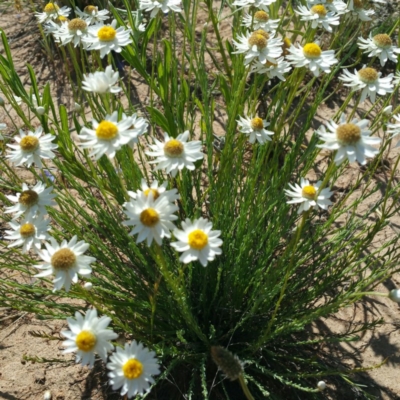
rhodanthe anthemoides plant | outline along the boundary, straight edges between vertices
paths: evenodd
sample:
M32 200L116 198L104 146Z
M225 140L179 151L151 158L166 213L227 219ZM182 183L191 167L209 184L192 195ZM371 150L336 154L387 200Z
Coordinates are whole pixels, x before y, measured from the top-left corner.
M400 210L400 188L395 177L400 159L396 153L390 159L393 138L400 133L398 19L371 30L378 4L359 0L305 0L296 5L280 0L239 0L227 2L173 0L132 2L122 0L89 4L51 1L35 13L49 58L60 60L74 106L70 109L56 101L54 81L40 86L33 67L28 64L29 82L20 80L5 32L0 31L5 52L0 56L1 212L5 235L1 238L0 305L34 313L42 318L66 320L63 345L66 360L72 352L76 362L92 368L98 362L108 373L110 389L128 398L152 392L153 398L238 399L238 380L245 399L321 398L321 391L339 399L338 388L354 386L354 370L338 365L329 353L329 343L357 340L357 335L375 326L379 321L359 325L343 334L319 332L316 322L368 296L380 296L399 303L399 289L376 291L376 287L400 270L399 235L391 229L391 220ZM132 96L134 77L147 95ZM328 116L323 113L331 99L337 108ZM384 170L387 178L383 188L376 175ZM370 399L369 391L358 388L359 395Z

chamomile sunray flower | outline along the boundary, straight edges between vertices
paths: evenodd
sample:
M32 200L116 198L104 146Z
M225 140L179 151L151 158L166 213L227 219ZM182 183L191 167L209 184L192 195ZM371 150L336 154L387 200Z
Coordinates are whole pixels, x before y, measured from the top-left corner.
M279 19L271 20L268 13L262 10L257 10L253 16L247 13L243 16L242 21L242 26L250 28L252 27L255 30L261 29L270 32L275 32L277 29L280 21Z
M339 15L332 11L328 11L326 7L322 4L316 4L309 8L305 6L301 5L295 11L295 13L301 16L301 21L307 21L311 22L311 27L314 29L318 27L323 28L328 32L332 32L332 26L330 25L335 26L339 25Z
M126 46L132 42L131 33L131 29L126 29L123 27L116 28L117 23L114 19L110 25L105 25L97 24L88 27L88 35L83 40L87 45L86 50L99 50L101 58L113 51L118 53L122 51L122 47Z
M346 69L343 70L343 74L339 75L339 79L345 82L343 86L351 87L353 91L362 90L360 101L361 103L365 101L368 96L373 104L376 99L376 94L384 96L388 93L392 93L394 88L392 82L393 74L389 74L386 78L381 78L382 73L373 68L364 66L363 68L357 71L355 69L354 75Z
M83 49L85 49L88 43L83 40L88 34L88 24L83 19L79 18L75 18L70 21L62 23L58 30L53 33L56 42L64 46L69 43L71 43L76 47L82 44Z
M271 79L276 77L282 81L286 81L284 74L288 73L292 68L290 64L283 58L285 57L281 57L276 60L277 62L276 64L268 62L264 63L257 62L252 66L251 73L265 74Z
M127 117L118 122L118 112L114 111L112 115L106 115L103 121L98 122L93 118L92 123L93 129L85 127L82 128L78 137L82 142L77 145L84 150L88 148L92 149L90 156L94 156L97 161L104 154L111 158L115 157L115 153L124 145L137 138L137 133L132 127L132 117Z
M292 45L288 50L290 54L285 57L294 67L307 67L317 78L319 75L321 70L326 73L332 72L331 71L330 67L339 61L335 58L335 54L333 50L322 51L320 47L317 43L308 43L301 47L299 43L297 46Z
M400 48L393 46L393 42L389 35L383 33L372 36L371 32L367 40L361 37L358 38L358 45L360 49L364 50L364 53L368 54L369 57L379 57L380 62L381 66L384 66L388 60L392 61L397 63L397 58L400 53Z
M43 131L42 127L38 127L35 132L29 131L26 133L22 130L20 130L20 137L16 136L14 138L17 143L16 145L8 144L6 145L12 149L6 157L17 166L19 166L25 163L28 168L34 163L38 168L42 168L42 164L41 159L51 159L55 157L55 154L51 151L58 148L58 145L51 142L55 139L54 135L48 134L42 135Z
M184 253L180 256L179 260L185 264L197 260L205 267L206 267L209 261L213 261L216 255L222 254L220 247L223 243L219 236L221 235L221 231L217 230L212 230L212 223L202 217L192 222L187 218L182 223L182 230L176 228L173 232L174 236L178 241L170 244L178 251Z
M146 151L146 154L152 157L156 157L156 159L148 163L157 164L156 170L164 169L174 177L176 176L178 172L186 168L193 171L195 168L194 162L203 159L204 155L201 151L202 145L200 141L188 141L189 137L189 131L185 131L184 133L180 134L175 138L169 137L168 133L164 132L164 143L155 138L154 137L155 145L149 145L151 151Z
M142 179L141 182L140 190L135 191L137 192L129 191L127 192L130 197L135 200L139 196L143 193L147 197L150 193L153 195L153 199L156 200L161 197L166 197L168 201L172 203L180 198L180 197L176 188L170 189L172 190L167 190L168 181L165 181L160 185L157 180L153 181L150 186L147 184L146 180Z
M259 8L265 11L268 11L268 7L272 4L276 2L276 0L235 0L232 4L232 5L240 7L250 7L252 6L256 8Z
M300 185L296 184L288 184L290 189L284 189L286 195L292 197L292 199L286 202L289 204L294 204L301 203L299 208L297 212L300 214L304 211L308 211L312 207L320 208L326 210L333 203L329 200L333 193L329 188L324 188L319 193L319 189L323 181L318 181L315 185L311 185L307 179L301 178Z
M310 7L321 4L325 6L328 11L332 11L338 14L339 15L349 12L348 8L347 7L347 2L343 2L342 0L307 0L307 2Z
M149 125L147 120L143 118L138 116L137 113L134 114L129 117L124 113L122 115L122 119L131 118L132 120L131 131L135 134L129 143L127 144L132 146L139 141L136 139L140 136L144 135L147 131Z
M107 328L112 319L106 316L98 317L96 309L91 309L86 312L85 316L78 312L75 313L75 318L67 318L67 322L69 326L70 330L64 331L60 331L62 335L67 338L62 344L65 349L62 354L76 352L76 363L80 362L83 366L88 365L93 368L95 360L95 354L96 352L105 363L107 360L107 353L113 350L114 346L110 341L118 338L118 334Z
M51 20L55 20L60 16L64 17L68 17L72 9L66 6L60 8L56 3L50 2L46 4L46 5L43 9L43 13L34 13L37 18L39 23L45 23Z
M239 120L237 121L239 126L239 131L243 133L249 137L249 141L252 145L257 141L258 143L263 144L267 142L273 140L269 137L275 133L264 129L271 124L266 121L258 117L250 118L246 116L245 118L239 116Z
M22 247L22 253L27 253L32 247L40 251L42 240L49 240L50 237L48 233L50 229L49 224L49 220L41 217L32 218L31 218L20 221L22 222L10 221L9 224L13 230L6 230L6 235L4 238L8 240L15 240L6 247Z
M253 32L248 32L244 35L239 35L237 41L233 39L233 43L237 51L231 53L233 54L245 54L244 61L244 65L250 64L253 60L257 60L262 63L264 63L268 61L275 64L278 57L279 58L283 51L282 47L284 42L279 38L274 38L272 33L269 33L261 29L259 29Z
M89 5L85 7L83 11L81 11L77 6L75 9L75 13L78 17L82 19L89 25L98 24L96 23L101 23L110 18L109 14L110 14L108 10L98 10L98 6Z
M51 275L55 276L53 281L54 285L53 293L54 292L64 287L66 292L70 291L71 283L78 283L78 274L84 277L90 277L92 270L90 265L97 260L93 257L84 255L90 245L82 241L77 241L76 234L68 243L65 239L59 245L54 238L50 237L50 243L44 242L46 249L38 250L38 254L45 263L33 266L42 271L34 276L37 277L47 277Z
M13 217L13 221L23 215L27 219L39 215L43 216L47 214L46 206L53 206L56 204L53 200L57 195L52 194L53 186L46 188L45 183L39 182L30 189L24 182L22 185L22 192L17 194L16 196L12 195L5 195L11 202L15 203L14 205L5 209L5 213L16 213Z
M141 395L150 391L150 386L155 382L152 376L160 374L160 369L154 352L149 350L141 344L133 340L131 344L126 343L124 349L117 347L115 352L110 356L110 361L106 366L110 371L108 374L110 383L113 390L117 390L121 388L121 396L126 396L130 398L137 395Z
M82 89L92 92L100 94L110 93L115 94L121 91L122 89L121 87L115 86L119 79L119 72L113 70L111 65L108 65L105 69L105 71L97 71L84 76L82 83Z
M374 10L370 9L368 10L364 9L364 5L367 3L366 0L349 0L348 8L351 12L352 15L358 17L362 22L370 21L372 20L371 16L375 14Z
M147 12L151 10L150 18L154 18L158 13L160 11L164 13L168 13L169 11L178 12L178 13L182 11L180 7L181 3L181 0L139 0L139 9Z
M320 148L336 151L334 161L338 166L347 159L351 162L357 161L362 165L366 165L366 157L374 157L380 151L372 146L381 143L381 139L377 137L370 137L371 133L368 129L369 121L365 119L361 120L355 118L348 122L345 114L342 113L339 124L332 120L326 123L327 130L323 124L316 132L325 143L316 146Z
M161 196L157 197L153 191L147 193L143 192L136 193L136 198L124 204L125 210L128 220L122 223L126 226L134 226L128 235L133 235L138 234L136 241L138 244L145 240L149 247L154 239L160 246L164 237L170 237L170 232L176 227L173 223L178 217L174 213L179 209L176 205L170 202L167 196Z
M388 127L387 133L392 135L392 138L400 134L400 114L399 114L391 116L398 122L392 123L388 123L387 125L387 129ZM399 147L400 143L399 141L396 146L397 147Z

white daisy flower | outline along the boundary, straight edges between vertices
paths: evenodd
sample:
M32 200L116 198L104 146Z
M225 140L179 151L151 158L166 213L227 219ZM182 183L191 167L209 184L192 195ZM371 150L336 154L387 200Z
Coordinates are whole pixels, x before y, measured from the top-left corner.
M166 190L168 183L167 181L163 182L160 186L157 180L153 181L149 187L147 183L143 178L141 181L141 189L136 192L128 191L128 195L133 199L136 200L137 196L139 196L143 193L147 198L151 192L152 193L154 201L161 197L166 197L168 201L172 203L176 200L180 198L180 197L176 188L170 190Z
M290 190L284 188L285 194L293 198L286 203L291 204L301 203L301 204L297 212L300 214L304 211L308 211L312 207L319 207L325 211L332 203L329 199L333 193L327 188L323 189L318 193L320 187L323 181L318 181L315 185L311 185L307 179L301 178L300 182L300 186L297 184L293 185L289 183Z
M168 13L170 10L176 12L180 12L182 11L180 7L181 1L179 0L139 0L139 9L146 11L151 11L150 18L154 18L160 10L164 13Z
M267 142L273 140L269 137L275 133L264 129L271 124L258 117L251 118L247 117L243 118L244 117L239 116L239 120L237 120L239 127L239 131L243 133L247 136L249 136L249 141L252 145L257 141L258 143L263 144Z
M311 27L314 29L318 27L323 28L328 32L332 32L332 28L331 25L335 26L339 25L339 17L336 13L331 11L329 12L326 7L322 4L316 4L309 8L300 4L299 8L294 12L301 16L302 21L311 21Z
M364 5L366 2L366 0L349 0L349 3L348 8L352 13L353 16L357 16L360 20L364 22L372 20L371 16L375 14L374 10L366 10L364 9Z
M93 119L92 122L93 129L83 127L78 136L85 143L79 143L78 146L83 149L91 148L92 150L89 156L94 156L97 161L101 156L105 154L110 158L115 157L115 153L124 145L132 140L136 140L138 132L131 128L133 119L131 117L127 117L118 122L118 112L114 111L112 115L107 115L100 123Z
M98 7L91 5L89 5L85 7L83 11L81 11L77 6L75 9L75 14L80 18L86 21L88 25L92 25L94 24L101 23L109 18L109 11L107 10L98 10Z
M117 347L115 352L110 357L110 361L106 367L111 371L108 374L113 391L121 388L121 396L127 395L128 398L146 393L150 391L150 385L155 382L152 376L160 374L160 369L157 363L157 359L154 352L150 351L141 344L134 341L130 344L126 343L124 349Z
M338 124L331 120L326 125L328 130L325 129L325 126L321 126L316 132L325 143L316 146L317 147L334 151L337 150L334 161L338 165L347 159L351 162L357 161L362 165L366 165L366 157L374 157L380 151L372 146L380 143L382 139L375 137L370 137L371 131L367 129L369 122L368 120L359 120L355 118L350 122L346 122L346 117L343 113L340 119L340 123Z
M388 93L392 93L394 88L392 82L393 74L389 74L386 78L381 78L381 72L378 72L375 68L365 67L357 71L356 69L354 74L350 73L347 69L343 69L343 74L339 76L339 79L345 82L345 86L351 87L353 91L362 90L360 102L363 103L368 96L373 104L376 99L376 94L384 96Z
M244 65L250 64L253 60L258 59L259 62L264 63L268 61L275 64L277 59L281 56L283 43L281 39L277 38L273 38L273 34L269 34L265 30L260 29L253 32L247 32L247 35L238 35L238 41L232 40L237 50L231 54L241 54L245 52Z
M22 192L17 194L16 196L10 195L5 195L9 200L16 204L5 209L5 213L16 213L13 218L13 221L25 213L25 218L27 219L39 215L47 215L46 206L53 206L56 204L53 200L57 195L49 193L53 190L52 186L46 188L43 182L38 182L31 190L24 182L22 185Z
M120 27L116 30L117 21L113 19L111 25L96 25L88 27L88 36L87 36L81 40L87 43L87 50L100 50L100 57L102 58L113 50L118 53L122 51L122 47L126 46L132 42L131 34L131 30Z
M283 58L285 57L281 57L276 60L277 62L276 64L268 62L264 63L257 62L252 66L251 73L265 74L271 79L276 77L282 81L286 81L284 75L292 69L291 65Z
M156 168L157 170L166 168L166 173L170 173L174 177L184 168L191 170L195 169L194 161L203 159L204 155L201 151L202 145L200 141L195 141L187 142L189 137L189 131L185 131L184 133L178 135L177 138L170 138L168 134L164 132L164 142L160 142L158 139L154 138L155 144L149 146L152 151L147 151L146 154L152 157L158 157L154 160L149 162L153 164L158 164Z
M84 75L84 79L82 82L82 89L92 92L102 94L107 93L111 93L115 94L121 91L123 89L115 85L118 81L119 77L119 72L113 70L111 65L108 65L104 71L97 71L88 75Z
M62 335L68 339L61 344L66 348L63 352L63 354L72 352L76 352L76 363L80 362L84 366L88 364L92 368L95 361L95 354L96 352L105 363L107 360L107 355L108 351L112 351L114 347L109 341L117 339L118 335L113 331L107 328L111 321L111 318L104 316L98 318L96 309L87 310L85 317L79 312L75 312L75 318L67 318L67 320L70 330L66 331L61 331Z
M69 43L72 42L75 47L82 44L82 48L86 49L87 42L83 41L83 38L87 37L88 28L88 24L84 20L79 18L75 18L68 22L62 23L58 30L53 33L56 42L64 46Z
M146 133L148 128L148 121L143 118L138 116L136 113L129 117L125 114L123 112L122 117L122 119L131 118L132 122L131 129L135 134L134 138L127 144L133 146L133 144L138 142L137 139L140 136Z
M15 145L8 144L6 145L12 149L6 157L17 166L21 165L25 162L28 169L34 162L38 168L42 168L41 158L46 159L53 159L56 155L51 151L57 149L58 145L52 142L55 138L55 136L50 134L46 134L42 136L43 131L42 127L38 127L34 132L30 131L26 134L23 130L20 130L20 137L15 136L15 141L19 144Z
M393 115L393 118L398 122L394 123L388 123L387 126L388 129L387 132L388 133L392 135L392 138L400 134L400 114L396 114L398 115ZM400 141L399 141L396 146L397 147L399 147L400 143Z
M141 192L136 193L136 198L130 202L124 204L126 209L125 213L129 219L122 224L126 226L134 226L129 235L139 234L136 240L136 244L146 240L149 247L154 239L160 246L164 237L170 237L170 233L176 226L171 222L177 220L177 216L172 214L179 209L176 205L170 202L167 196L160 196L155 199L154 191L150 191L146 194Z
M22 246L22 253L28 253L32 246L37 250L40 250L42 240L49 240L50 238L49 234L47 233L50 229L49 224L49 220L41 218L34 218L30 217L32 218L25 219L19 223L10 220L9 224L13 230L5 230L6 234L5 239L10 240L14 240L16 241L8 245L9 248L14 247L18 247Z
M231 4L240 7L248 7L253 6L256 8L260 8L264 10L264 11L268 11L268 7L272 4L276 2L276 0L236 0Z
M213 261L216 255L222 254L222 250L220 248L223 242L219 237L221 235L221 231L217 230L212 231L212 223L203 218L196 219L193 223L187 218L182 224L183 230L176 229L172 232L178 241L170 244L178 251L183 253L178 260L186 264L192 261L199 260L202 265L206 267L209 261Z
M37 18L39 23L45 23L51 20L55 20L59 17L61 16L67 18L71 12L71 8L65 6L61 8L55 3L49 1L43 9L43 13L34 13Z
M0 123L0 131L5 130L7 129L7 125L4 123ZM1 134L0 132L0 140L3 141L4 139L4 138Z
M364 53L367 53L369 57L373 57L378 56L380 61L381 66L384 66L388 59L397 63L397 55L400 54L400 48L394 47L391 39L389 35L385 34L378 34L373 37L371 32L369 38L365 39L359 36L358 43L359 47L364 50Z
M252 27L255 30L261 29L268 32L274 32L277 30L280 20L278 19L274 20L270 20L269 14L263 10L259 10L254 13L254 16L252 16L247 13L243 16L242 22L242 26L250 28Z
M321 4L325 6L328 11L332 11L338 14L339 15L349 12L348 8L347 7L347 1L346 3L341 0L308 0L307 2L310 7Z
M93 257L83 255L89 247L89 244L82 241L77 242L77 237L76 235L68 243L64 239L60 245L50 236L50 243L44 242L47 250L39 250L38 255L43 259L44 263L40 265L35 265L34 267L43 271L34 276L37 277L47 277L51 275L55 275L53 292L65 287L66 292L70 291L71 283L78 283L78 274L84 277L90 277L92 269L89 265L97 260Z
M286 56L290 63L296 67L301 67L306 66L317 78L319 75L321 70L326 73L330 73L331 71L330 67L338 62L336 58L333 50L322 51L319 45L315 43L308 43L301 47L298 43L296 48L293 44L288 50L290 54Z

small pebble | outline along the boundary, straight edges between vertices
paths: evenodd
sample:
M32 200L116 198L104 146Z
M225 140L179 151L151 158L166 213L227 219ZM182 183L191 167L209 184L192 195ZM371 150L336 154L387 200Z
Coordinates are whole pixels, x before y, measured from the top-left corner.
M45 392L43 398L45 400L50 400L52 399L52 395L50 391L49 390Z

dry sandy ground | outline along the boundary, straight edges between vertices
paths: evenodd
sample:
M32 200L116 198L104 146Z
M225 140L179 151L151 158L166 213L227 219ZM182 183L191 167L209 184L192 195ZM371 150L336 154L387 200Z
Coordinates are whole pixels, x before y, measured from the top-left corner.
M27 399L36 400L43 399L44 393L49 389L53 399L64 400L91 399L96 400L121 398L108 386L103 365L99 364L92 370L74 364L74 356L61 354L61 341L57 339L61 330L66 328L65 321L43 321L35 319L34 315L0 308L0 399L13 400ZM385 320L384 324L362 337L359 342L345 345L340 344L323 349L337 355L337 363L349 367L371 367L387 360L382 367L354 377L377 399L400 399L400 381L399 376L400 352L400 310L398 305L385 298L366 298L362 304L341 311L331 318L320 321L312 328L322 333L329 332L344 332L352 326L381 317ZM36 44L37 36L32 34L36 24L32 16L25 12L18 13L11 8L2 10L0 3L0 25L7 33L18 70L28 81L25 65L26 61L33 65L38 75L40 86L50 80L55 84L58 101L72 109L73 101L59 74L54 73L60 65L47 66L46 59ZM360 399L360 394L355 390L351 392L327 394L321 393L321 397L342 400ZM376 289L384 291L400 286L400 276L395 276ZM328 119L334 112L334 108L328 106L320 110L320 120ZM146 90L139 83L136 87L138 98L146 102ZM47 340L33 336L38 331L47 333L51 339ZM0 109L0 122L9 122L7 117ZM397 234L391 227L383 234L388 236ZM400 218L392 221L395 228L400 225ZM389 160L395 155L391 153Z

